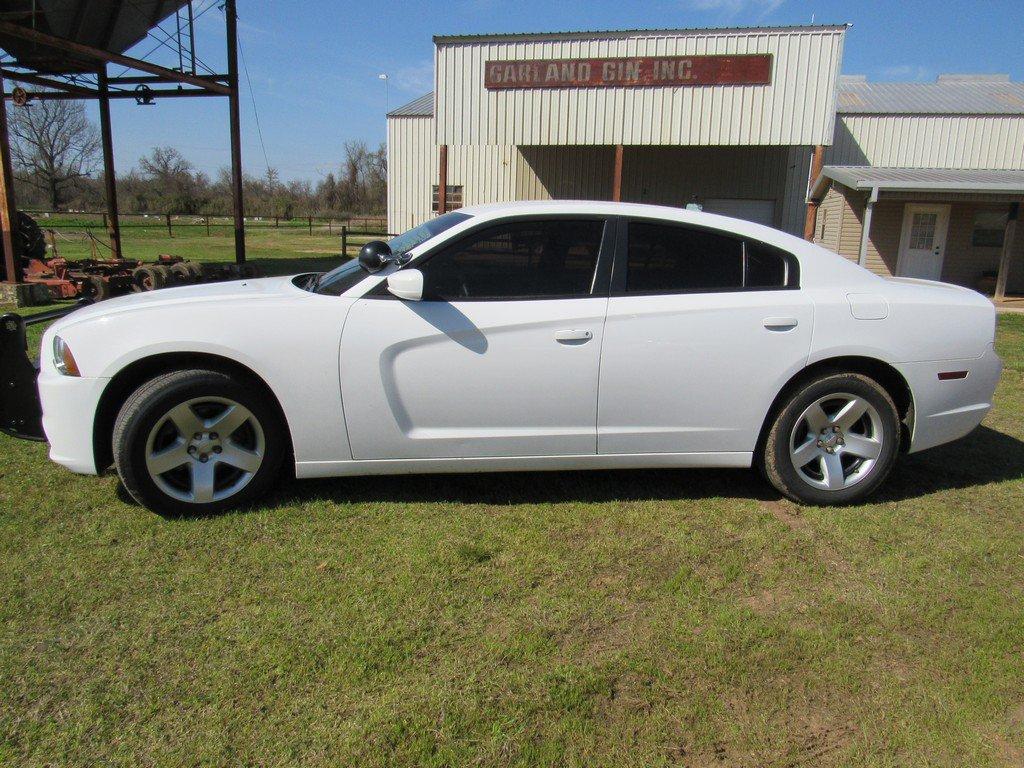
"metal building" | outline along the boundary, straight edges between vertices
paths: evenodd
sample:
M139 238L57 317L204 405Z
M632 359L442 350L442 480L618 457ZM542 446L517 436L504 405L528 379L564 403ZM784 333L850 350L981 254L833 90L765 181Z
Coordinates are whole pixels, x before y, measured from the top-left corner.
M389 177L389 229L397 232L425 219L443 203L447 208L481 202L557 198L618 199L682 206L696 199L707 210L740 215L795 232L804 231L806 184L814 148L831 143L835 118L836 89L846 25L772 28L671 30L435 37L435 93L391 112L388 117Z
M996 291L1024 290L1024 237L1013 239L1016 204L1024 193L1024 86L999 76L944 76L932 84L878 84L839 75L847 25L758 28L651 30L435 37L435 91L388 114L388 221L390 231L402 231L442 211L477 203L531 199L605 199L685 206L751 219L817 241L881 273L936 278Z
M811 205L819 203L814 240L881 274L944 280L992 293L1000 301L1008 293L1024 293L1024 236L1014 236L1019 205L1024 199L1024 84L1012 82L1004 75L941 75L935 83L870 83L861 77L841 77L835 140L826 153L827 164L811 183Z

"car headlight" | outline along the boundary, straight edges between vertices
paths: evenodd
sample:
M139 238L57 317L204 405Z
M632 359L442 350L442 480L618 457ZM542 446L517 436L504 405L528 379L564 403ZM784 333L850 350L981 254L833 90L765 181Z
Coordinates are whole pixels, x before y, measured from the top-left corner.
M67 343L60 336L55 336L53 340L53 361L56 368L62 375L79 377L81 375L76 361Z

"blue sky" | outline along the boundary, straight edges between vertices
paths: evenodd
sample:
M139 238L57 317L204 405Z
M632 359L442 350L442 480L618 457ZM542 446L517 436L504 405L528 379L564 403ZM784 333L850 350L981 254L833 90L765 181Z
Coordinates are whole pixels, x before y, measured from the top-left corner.
M247 173L262 174L268 162L286 179L306 178L314 181L338 166L345 140L361 139L375 145L385 139L385 84L376 75L388 72L388 99L392 108L432 89L432 34L636 28L768 25L852 22L845 46L843 72L868 75L871 80L930 81L940 72L1002 72L1024 81L1024 51L1019 37L1020 0L957 2L799 2L795 0L567 0L451 0L447 2L374 2L238 0L241 47L251 86L242 73L243 163ZM117 169L125 172L155 145L174 145L200 169L212 175L228 162L227 104L225 99L166 100L144 108L128 101L112 107ZM193 0L198 12L210 6L197 23L197 53L203 61L222 72L224 65L223 15L216 0ZM148 57L155 62L177 65L164 48ZM157 44L148 39L132 52L144 55ZM255 119L257 114L266 152L265 157Z

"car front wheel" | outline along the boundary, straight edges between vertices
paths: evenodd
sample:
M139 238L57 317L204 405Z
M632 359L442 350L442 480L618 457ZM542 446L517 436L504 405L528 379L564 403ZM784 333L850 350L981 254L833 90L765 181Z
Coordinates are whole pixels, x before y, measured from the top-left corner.
M129 397L114 423L113 444L116 468L124 485L133 498L151 510L166 514L193 514L217 512L248 504L266 491L276 478L286 451L286 430L276 409L256 382L214 370L187 370L162 375L141 386Z
M765 445L762 459L766 477L780 493L798 502L817 505L846 504L861 500L878 488L893 469L899 452L900 428L898 411L892 399L883 387L867 376L853 373L837 373L822 376L799 387L785 402L772 423Z

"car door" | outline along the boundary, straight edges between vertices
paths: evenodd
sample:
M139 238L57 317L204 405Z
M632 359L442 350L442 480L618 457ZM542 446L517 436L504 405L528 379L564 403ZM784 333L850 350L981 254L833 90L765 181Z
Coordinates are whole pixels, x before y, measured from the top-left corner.
M424 274L424 300L407 302L390 295L383 284L355 303L346 321L341 346L341 375L345 417L354 460L569 455L595 454L598 372L614 238L603 217L576 218L514 219L486 224L410 263Z
M599 454L723 452L752 452L765 414L784 382L805 364L811 339L813 304L799 289L798 261L791 255L771 246L723 232L659 221L633 220L620 225L602 356L598 424Z

